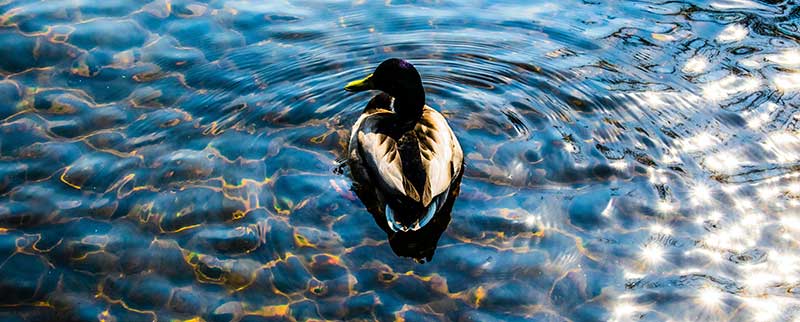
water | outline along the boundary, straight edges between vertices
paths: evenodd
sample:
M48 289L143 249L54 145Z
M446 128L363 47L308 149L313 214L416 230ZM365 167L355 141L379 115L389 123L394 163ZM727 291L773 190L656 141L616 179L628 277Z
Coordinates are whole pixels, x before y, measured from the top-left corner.
M800 135L797 128L800 83L799 8L793 1L716 0L712 1L342 1L193 2L175 1L4 1L0 6L0 321L248 321L305 319L614 321L784 321L800 318L797 287L800 282ZM341 88L391 56L409 59L422 74L429 105L443 112L459 138L467 159L461 192L440 238L429 262L423 264L395 252L353 191L344 160L348 131L373 93L348 94Z

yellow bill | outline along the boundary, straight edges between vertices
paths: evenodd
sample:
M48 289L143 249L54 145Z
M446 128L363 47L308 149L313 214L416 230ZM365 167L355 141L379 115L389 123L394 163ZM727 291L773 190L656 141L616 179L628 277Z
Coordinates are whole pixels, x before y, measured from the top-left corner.
M374 89L372 81L372 73L366 77L366 78L348 83L344 88L346 91L353 92L357 92Z

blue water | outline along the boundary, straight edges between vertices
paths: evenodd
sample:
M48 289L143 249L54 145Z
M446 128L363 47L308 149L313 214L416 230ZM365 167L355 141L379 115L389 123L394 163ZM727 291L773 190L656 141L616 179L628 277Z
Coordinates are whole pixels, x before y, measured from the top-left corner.
M792 1L303 1L0 1L0 321L259 321L316 319L506 321L789 321L800 317L800 135L798 131L800 78L800 8ZM430 106L444 113L463 147L466 163L460 194L440 234L415 241L431 245L426 261L393 245L354 192L345 160L350 128L373 93L348 94L341 88L392 56L409 60L421 73Z

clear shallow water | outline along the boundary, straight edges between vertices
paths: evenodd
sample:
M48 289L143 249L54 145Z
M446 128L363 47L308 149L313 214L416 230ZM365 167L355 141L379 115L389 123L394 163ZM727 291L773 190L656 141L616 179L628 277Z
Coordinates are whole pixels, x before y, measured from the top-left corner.
M800 87L797 7L785 1L566 2L270 2L0 1L0 316L2 320L141 321L160 320L240 321L330 319L617 321L707 320L782 321L798 318L800 208L800 144L796 113ZM430 263L421 264L393 252L381 230L352 191L347 169L340 166L350 127L372 94L346 94L341 88L391 56L408 59L421 71L430 105L444 113L460 140L467 159L460 195Z

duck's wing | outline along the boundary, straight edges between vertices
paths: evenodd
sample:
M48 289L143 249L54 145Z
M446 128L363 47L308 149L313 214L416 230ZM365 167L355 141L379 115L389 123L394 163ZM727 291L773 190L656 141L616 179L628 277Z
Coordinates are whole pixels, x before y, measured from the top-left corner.
M463 153L459 143L444 117L438 111L426 106L422 116L415 129L419 143L419 147L421 163L426 175L425 188L420 201L427 206L433 198L448 190L452 182L460 173L463 161Z
M397 141L385 130L394 117L394 113L386 110L379 111L362 115L354 126L350 141L351 159L357 158L365 167L373 172L371 180L389 193L406 195L412 197L417 193L407 189L408 185L404 183L403 168Z
M452 182L460 172L463 159L461 147L443 116L436 111L426 106L419 122L411 128L404 131L397 124L398 122L394 113L384 110L378 112L362 115L354 127L350 142L351 158L357 158L374 174L370 178L387 193L405 196L427 207L433 199L448 190Z

